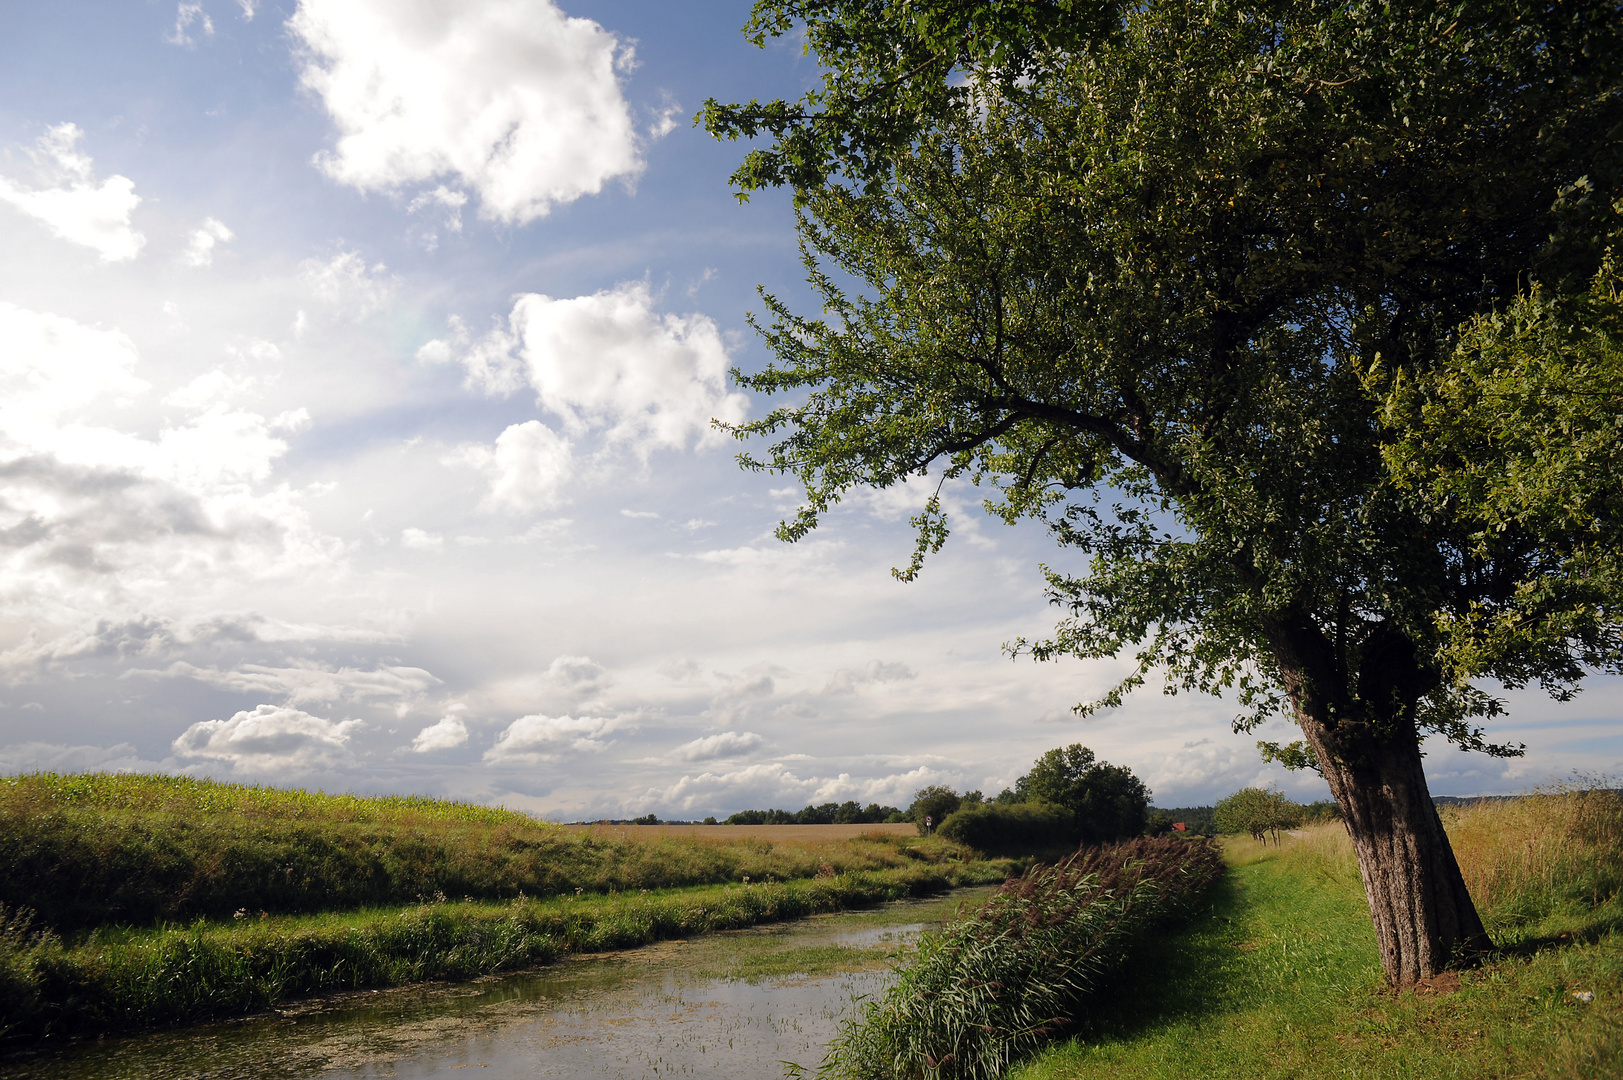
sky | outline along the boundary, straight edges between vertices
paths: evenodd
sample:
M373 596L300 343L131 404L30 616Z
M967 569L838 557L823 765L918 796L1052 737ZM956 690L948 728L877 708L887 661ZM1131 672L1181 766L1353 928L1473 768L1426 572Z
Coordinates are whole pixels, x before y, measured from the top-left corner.
M52 1L0 12L0 771L140 770L363 793L419 793L507 805L563 821L654 814L681 819L848 799L903 806L926 784L1000 791L1049 748L1080 742L1145 779L1160 806L1204 804L1248 784L1275 784L1301 799L1324 796L1322 781L1259 762L1256 738L1291 739L1288 725L1235 735L1232 702L1146 690L1086 721L1070 712L1125 673L1117 661L1035 663L1003 649L1054 625L1038 566L1082 569L1039 530L986 518L972 489L946 491L955 535L914 584L889 573L909 558L918 490L855 494L810 538L788 546L771 534L801 495L791 478L742 472L736 442L711 424L761 416L772 404L729 380L768 361L747 320L762 288L810 311L787 198L771 192L740 204L726 182L743 151L692 126L702 101L798 96L817 76L793 40L755 49L739 33L749 5L622 0ZM1438 795L1517 791L1573 772L1623 773L1623 680L1596 680L1570 704L1519 691L1491 737L1529 744L1526 758L1506 762L1432 745L1426 769Z

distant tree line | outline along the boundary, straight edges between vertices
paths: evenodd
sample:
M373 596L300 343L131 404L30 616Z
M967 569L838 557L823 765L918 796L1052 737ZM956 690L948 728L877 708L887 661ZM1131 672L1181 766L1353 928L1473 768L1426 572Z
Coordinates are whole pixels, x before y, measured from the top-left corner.
M910 820L908 815L896 807L870 803L864 806L853 800L838 804L830 802L815 806L809 805L797 812L778 809L740 811L729 816L721 824L736 825L807 825L896 823ZM706 823L715 823L713 819L707 819Z

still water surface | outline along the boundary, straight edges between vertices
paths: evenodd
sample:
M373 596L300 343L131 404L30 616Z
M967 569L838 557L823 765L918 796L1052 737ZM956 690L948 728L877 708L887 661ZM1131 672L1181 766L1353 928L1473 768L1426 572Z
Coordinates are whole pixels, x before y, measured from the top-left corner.
M881 993L891 979L891 960L920 931L985 896L977 889L942 900L901 902L878 909L664 943L633 951L569 959L542 969L465 984L411 987L302 1002L269 1015L67 1047L0 1060L0 1077L27 1080L415 1080L429 1078L619 1080L623 1078L706 1077L748 1080L783 1076L785 1060L813 1067L856 997Z

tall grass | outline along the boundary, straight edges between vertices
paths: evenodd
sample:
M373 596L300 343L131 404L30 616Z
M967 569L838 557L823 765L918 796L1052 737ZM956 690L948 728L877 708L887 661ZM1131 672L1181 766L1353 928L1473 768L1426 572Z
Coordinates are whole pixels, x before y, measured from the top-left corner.
M1145 838L1082 852L1051 866L1038 866L996 891L983 909L938 934L924 936L916 956L884 997L848 1020L823 1061L818 1074L831 1080L904 1080L956 1077L977 1080L999 1077L1011 1063L1074 1022L1089 996L1118 971L1136 943L1175 915L1187 910L1222 873L1223 863L1215 844L1160 838Z
M418 797L365 798L216 783L176 777L38 774L0 779L0 904L34 910L51 929L70 938L109 922L135 925L229 918L236 912L289 914L406 903L437 893L485 900L710 884L729 881L809 878L821 873L877 872L922 863L959 862L974 856L960 845L877 834L829 843L792 843L685 836L648 840L563 830L516 812Z
M104 927L74 946L29 925L27 916L0 911L0 1036L21 1037L90 1033L242 1015L306 994L470 977L546 963L562 953L602 951L938 892L954 884L988 883L986 865L960 879L923 865L876 874L843 874L797 882L753 883L674 891L542 899L525 897L498 904L444 901L313 916L243 919L142 930Z

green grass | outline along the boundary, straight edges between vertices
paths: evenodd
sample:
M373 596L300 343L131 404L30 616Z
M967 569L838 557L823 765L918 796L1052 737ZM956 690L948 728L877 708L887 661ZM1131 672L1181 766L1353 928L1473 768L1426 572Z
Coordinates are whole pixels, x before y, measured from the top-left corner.
M973 851L949 842L878 834L824 843L680 836L648 840L564 830L516 812L419 797L365 798L219 783L166 776L37 774L0 778L0 905L33 911L51 929L72 939L108 922L132 925L228 919L236 913L293 914L415 902L436 896L485 900L688 886L727 882L806 879L822 874L894 871L915 864L943 867L975 861ZM1003 874L1019 868L1011 861L998 864Z
M612 950L939 892L955 883L984 884L991 872L981 863L978 879L973 872L956 878L925 867L797 881L486 903L446 902L278 918L248 918L151 929L101 928L70 947L51 935L32 936L20 927L0 931L0 1034L15 1038L102 1032L247 1014L302 995L481 975L547 963L562 953Z
M1619 806L1559 796L1542 803L1474 808L1446 816L1467 873L1501 952L1481 967L1398 996L1385 988L1358 876L1339 826L1322 827L1276 850L1245 841L1229 844L1231 871L1199 918L1141 950L1126 977L1100 999L1074 1036L1009 1073L1011 1080L1174 1078L1405 1080L1412 1078L1623 1078L1623 911L1616 884L1623 867ZM1578 1001L1573 992L1593 993L1592 1003Z

